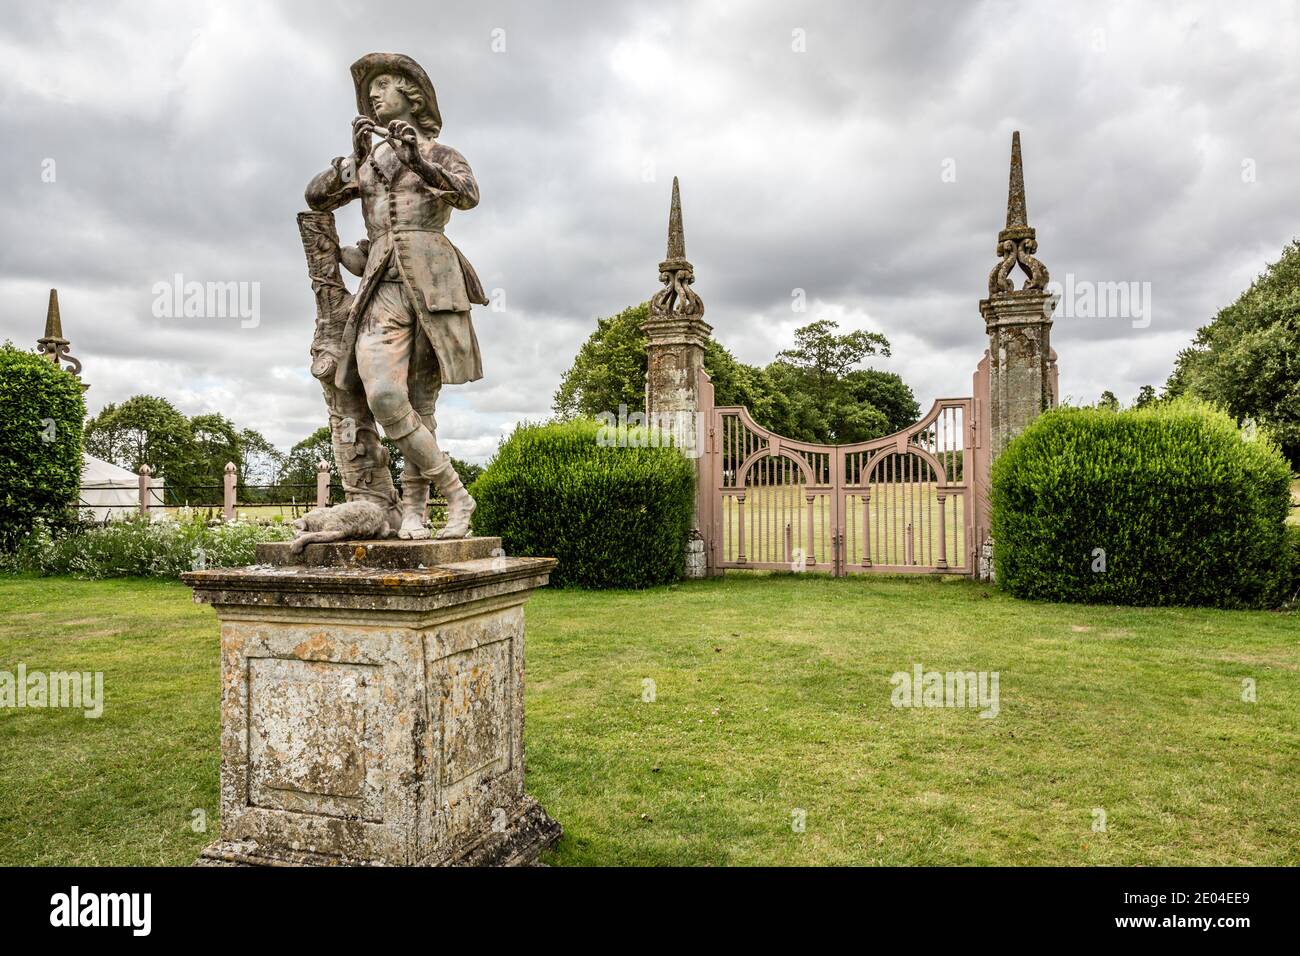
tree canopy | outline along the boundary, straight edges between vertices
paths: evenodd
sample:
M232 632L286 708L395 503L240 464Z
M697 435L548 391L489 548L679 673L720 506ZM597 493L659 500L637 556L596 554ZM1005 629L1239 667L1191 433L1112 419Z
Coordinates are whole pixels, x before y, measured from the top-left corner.
M739 362L724 346L711 338L705 346L704 365L714 386L717 406L744 405L759 424L788 438L815 442L849 443L867 440L902 429L919 418L919 407L911 390L897 374L858 366L872 355L890 355L888 339L878 333L857 330L841 334L835 321L819 319L795 331L795 343L764 368ZM597 321L597 327L582 345L555 395L554 410L560 417L593 416L627 406L629 410L643 410L646 367L646 337L640 326L648 316L648 304L643 303Z
M1293 467L1300 467L1300 241L1294 241L1284 249L1281 258L1270 266L1234 303L1221 310L1210 323L1198 330L1191 345L1179 353L1175 368L1166 385L1167 395L1190 394L1219 405L1240 422L1250 418L1273 433Z
M213 503L221 501L221 486L226 462L235 463L240 485L275 483L282 468L282 454L255 429L240 429L223 414L207 413L188 418L166 399L156 396L136 395L119 404L110 403L85 423L84 447L88 453L137 473L141 465L148 464L154 476L165 481L168 502Z

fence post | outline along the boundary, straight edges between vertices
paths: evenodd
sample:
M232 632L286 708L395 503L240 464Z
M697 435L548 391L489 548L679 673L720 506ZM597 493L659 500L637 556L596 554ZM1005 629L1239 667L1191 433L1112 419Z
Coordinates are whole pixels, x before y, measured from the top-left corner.
M148 465L141 465L139 472L138 486L139 490L139 513L142 515L147 515L150 508L150 477L151 471Z
M316 507L326 507L329 502L331 471L329 463L322 459L318 464L317 472Z
M228 521L234 520L236 504L236 488L237 480L236 467L233 462L229 462L225 465L223 479L223 518Z

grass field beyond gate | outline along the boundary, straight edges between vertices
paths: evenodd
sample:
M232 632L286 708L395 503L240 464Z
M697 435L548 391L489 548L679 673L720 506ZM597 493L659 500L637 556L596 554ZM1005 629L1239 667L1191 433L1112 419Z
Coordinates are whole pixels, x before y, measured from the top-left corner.
M915 483L872 483L868 486L843 488L843 511L839 522L845 533L844 558L854 568L868 559L875 565L918 566L918 572L936 564L941 553L951 569L967 566L967 492L946 492L941 506L937 484L919 481ZM800 555L813 558L812 566L826 569L832 562L831 546L835 530L835 490L809 490L802 484L751 486L745 489L743 509L736 494L722 494L718 530L721 561L735 562L743 551L748 564L778 564L789 570Z
M555 864L1296 864L1300 856L1300 642L1296 616L1262 612L1092 607L1024 603L963 579L733 575L725 579L638 592L541 591L528 604L527 785L567 830L548 860ZM178 583L0 577L0 670L103 670L107 703L98 721L64 710L0 709L0 864L188 864L217 831L218 643L215 616ZM927 670L998 671L999 716L982 720L974 709L893 708L890 676L919 664ZM1255 681L1257 703L1242 700L1244 680Z

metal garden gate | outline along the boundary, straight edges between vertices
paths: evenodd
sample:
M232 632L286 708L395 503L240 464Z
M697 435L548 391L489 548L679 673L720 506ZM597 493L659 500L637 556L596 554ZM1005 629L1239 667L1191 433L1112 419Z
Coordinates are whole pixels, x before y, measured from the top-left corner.
M712 569L817 570L840 576L852 573L970 573L975 561L975 511L972 489L977 441L972 398L940 399L920 421L891 435L856 444L826 445L794 441L761 428L743 407L712 408L707 414L707 431L700 471L709 513L700 515Z

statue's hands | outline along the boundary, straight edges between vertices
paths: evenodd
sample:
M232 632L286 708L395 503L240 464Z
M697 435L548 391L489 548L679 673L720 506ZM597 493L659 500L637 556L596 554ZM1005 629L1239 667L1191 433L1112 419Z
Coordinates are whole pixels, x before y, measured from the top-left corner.
M356 276L363 276L369 253L369 241L362 239L354 246L341 246L339 252L339 258L342 265L351 273Z
M415 129L409 124L400 120L393 120L388 127L389 137L395 152L401 162L408 167L416 168L422 160L418 148L418 139Z
M371 141L370 137L375 128L375 123L366 116L358 116L353 120L352 127L353 153L355 161L359 164L363 162L369 154L371 149Z

